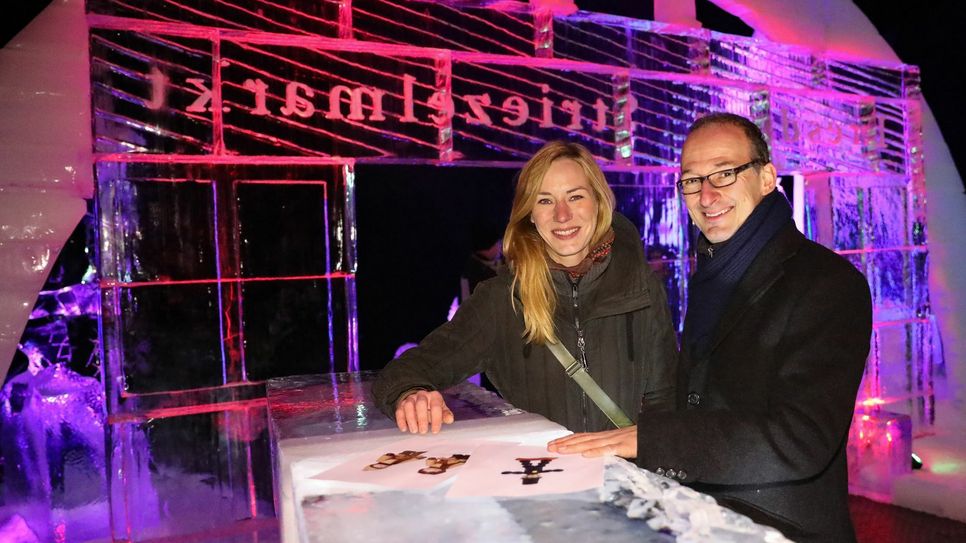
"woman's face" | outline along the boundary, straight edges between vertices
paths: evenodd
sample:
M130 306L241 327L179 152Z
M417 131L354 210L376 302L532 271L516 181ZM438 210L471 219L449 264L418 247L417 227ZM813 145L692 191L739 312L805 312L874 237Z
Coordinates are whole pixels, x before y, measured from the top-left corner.
M537 198L531 213L531 218L539 234L546 244L549 255L556 262L564 266L575 266L588 254L596 223L598 204L589 182L580 165L572 159L563 158L555 160L547 171L541 183Z

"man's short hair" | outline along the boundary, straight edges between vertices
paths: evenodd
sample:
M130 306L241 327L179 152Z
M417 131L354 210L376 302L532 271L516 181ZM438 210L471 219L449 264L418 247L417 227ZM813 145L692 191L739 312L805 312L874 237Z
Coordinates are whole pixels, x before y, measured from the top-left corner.
M762 165L770 162L770 155L768 145L760 128L755 124L743 116L724 112L716 112L704 116L695 121L688 130L687 135L689 136L696 131L704 127L723 124L735 126L743 131L751 145L751 150L753 154L752 159L761 161Z

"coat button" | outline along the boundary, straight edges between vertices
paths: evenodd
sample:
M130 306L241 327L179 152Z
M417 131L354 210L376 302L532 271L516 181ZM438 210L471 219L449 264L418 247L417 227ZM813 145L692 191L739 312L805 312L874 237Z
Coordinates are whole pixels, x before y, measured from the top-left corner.
M701 398L699 394L695 392L690 392L687 397L687 401L688 405L692 406L696 406L700 404Z
M660 476L664 476L665 472L664 468L662 467L658 467L655 471L656 474Z
M670 469L666 470L665 476L672 479L676 478L677 474L675 470L673 469Z
M687 474L685 470L682 469L677 471L677 478L682 481L683 481L687 478Z

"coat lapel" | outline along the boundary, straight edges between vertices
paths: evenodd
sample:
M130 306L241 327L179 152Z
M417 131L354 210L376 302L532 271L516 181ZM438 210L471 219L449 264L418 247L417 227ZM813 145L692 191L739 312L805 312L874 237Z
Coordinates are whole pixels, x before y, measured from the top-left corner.
M717 326L708 352L712 354L717 347L728 335L748 310L767 292L784 273L783 263L797 252L805 237L791 224L779 230L774 239L765 246L749 268L735 290Z

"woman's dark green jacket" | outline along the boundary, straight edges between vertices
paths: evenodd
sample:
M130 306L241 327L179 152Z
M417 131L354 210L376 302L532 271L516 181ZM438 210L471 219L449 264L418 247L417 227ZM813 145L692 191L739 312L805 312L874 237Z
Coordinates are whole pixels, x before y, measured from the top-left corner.
M615 238L609 258L597 264L574 287L563 270L552 272L559 298L555 315L556 331L564 346L579 360L576 326L582 327L589 374L635 423L643 402L646 412L668 410L673 406L677 346L663 284L646 263L636 226L615 212L613 223ZM561 365L545 346L525 343L522 313L513 309L510 297L512 276L506 271L480 284L451 320L428 335L421 343L387 365L373 385L373 396L382 411L394 419L395 403L402 393L414 388L440 390L453 385L478 372L484 372L505 399L516 407L542 415L576 432L597 431L614 428L605 416L567 375Z

